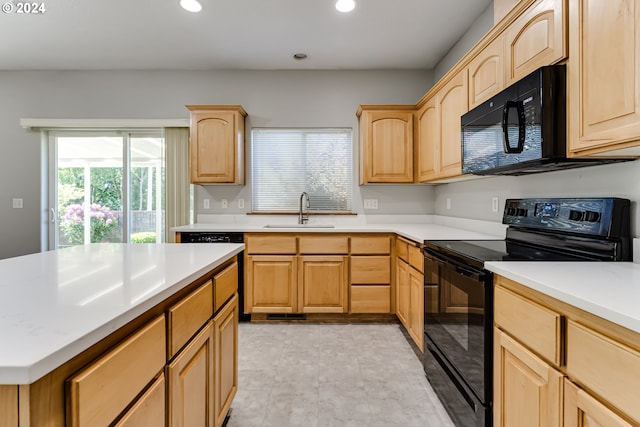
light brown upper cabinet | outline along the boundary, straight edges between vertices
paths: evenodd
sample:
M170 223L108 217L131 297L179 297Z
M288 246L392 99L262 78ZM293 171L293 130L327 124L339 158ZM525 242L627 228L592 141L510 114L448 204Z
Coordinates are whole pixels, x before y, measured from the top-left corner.
M507 67L506 84L508 85L524 77L539 67L556 63L567 57L566 27L566 0L539 0L531 6L508 27L504 34L506 47L505 56ZM608 2L608 6L614 14L618 9ZM572 55L576 52L572 48Z
M505 87L504 39L505 38L499 37L494 40L484 49L469 63L468 67L469 90L468 88L469 102L469 109L472 109L500 91Z
M446 85L439 90L437 96L437 108L439 109L440 129L440 143L438 177L451 177L461 175L461 116L468 111L468 97L467 70L462 70L448 81Z
M605 0L573 1L569 3L569 14L570 36L569 40L570 56L568 64L569 142L569 155L596 155L603 153L610 155L640 155L640 30L640 0Z
M498 24L514 7L520 0L494 0L493 3L494 21L494 25Z
M245 179L244 160L244 139L246 111L240 105L188 105L187 107L190 111L190 164L191 182L195 184L244 184Z
M416 106L410 105L361 105L357 111L359 122L360 170L360 184L377 183L413 183L414 179L413 164L413 112Z
M436 160L439 156L439 140L439 128L440 122L436 102L436 97L434 96L427 100L425 104L417 111L416 116L416 147L418 162L417 160L418 178L418 182L426 182L437 178Z

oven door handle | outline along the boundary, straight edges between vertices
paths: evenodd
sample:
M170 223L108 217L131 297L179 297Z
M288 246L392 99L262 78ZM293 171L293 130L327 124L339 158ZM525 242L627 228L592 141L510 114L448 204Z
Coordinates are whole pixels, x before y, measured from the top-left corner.
M477 281L484 281L486 276L485 272L471 268L462 262L450 257L448 257L440 253L429 248L423 248L425 256L431 258L436 262L443 264L447 264L453 267L454 271L459 274L473 279Z

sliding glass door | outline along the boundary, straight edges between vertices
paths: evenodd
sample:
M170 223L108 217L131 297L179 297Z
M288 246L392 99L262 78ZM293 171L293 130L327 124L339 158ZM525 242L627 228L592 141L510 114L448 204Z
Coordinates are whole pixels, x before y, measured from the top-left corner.
M111 132L98 132L76 131L74 132L50 132L50 186L49 193L51 221L49 244L50 249L83 244L105 242L120 242L151 243L164 241L164 214L165 210L164 193L164 142L161 131Z

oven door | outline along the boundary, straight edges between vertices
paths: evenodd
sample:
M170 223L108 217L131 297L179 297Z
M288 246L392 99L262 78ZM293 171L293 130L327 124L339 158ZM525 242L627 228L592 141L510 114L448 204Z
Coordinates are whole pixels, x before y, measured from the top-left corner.
M493 290L492 273L472 267L459 259L450 257L429 248L425 248L425 333L427 337L454 371L483 404L487 404L491 401L492 363Z

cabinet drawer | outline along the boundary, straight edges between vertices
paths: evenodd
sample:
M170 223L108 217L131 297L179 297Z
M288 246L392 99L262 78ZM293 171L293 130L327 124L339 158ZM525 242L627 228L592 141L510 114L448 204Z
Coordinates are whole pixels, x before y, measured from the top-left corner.
M377 286L353 285L351 288L351 313L390 313L390 285Z
M362 255L369 255L390 254L390 237L386 235L382 236L355 236L351 238L351 254Z
M640 352L573 321L567 321L567 372L573 381L577 382L609 402L615 407L627 414L637 422L640 422L640 409L637 391L640 380Z
M390 284L390 256L352 256L351 259L350 269L351 273L351 283L358 284Z
M348 237L344 236L303 236L299 238L300 250L300 254L344 254L348 253Z
M293 235L282 235L278 236L264 235L252 235L245 238L247 253L252 254L296 254L296 237Z
M422 273L424 270L424 256L420 247L416 246L416 243L411 243L408 248L408 261L411 266Z
M536 353L557 366L561 365L561 349L560 338L561 318L560 314L525 299L501 287L495 287L495 323L503 330L508 332Z
M178 303L168 309L168 324L169 330L168 341L168 359L174 356L186 343L207 321L213 314L213 290L212 281L210 280L199 288L191 293Z
M161 370L165 364L165 316L160 316L80 372L68 380L67 421L71 427L109 425L120 414Z
M165 386L164 373L159 376L152 385L113 427L144 427L163 426L165 423Z
M213 290L214 292L214 306L213 311L217 312L228 299L237 292L238 282L238 263L235 262L218 274L214 276Z

